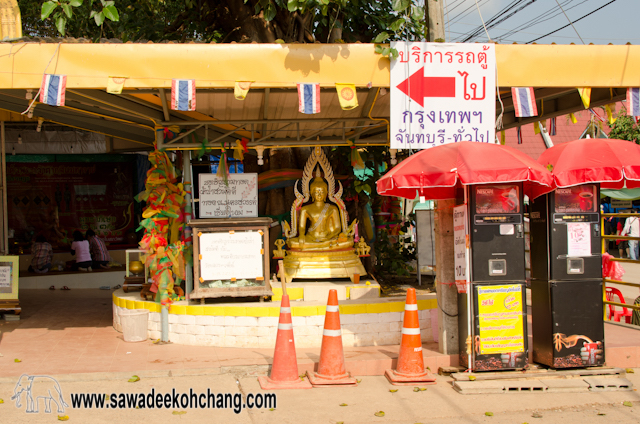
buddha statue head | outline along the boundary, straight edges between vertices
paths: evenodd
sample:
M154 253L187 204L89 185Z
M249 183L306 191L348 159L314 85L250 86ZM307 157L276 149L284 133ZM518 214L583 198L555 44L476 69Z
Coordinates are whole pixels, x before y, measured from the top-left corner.
M326 201L328 190L328 185L321 176L319 168L316 171L316 175L314 179L310 185L310 192L311 196L314 201L318 202L322 201L322 202Z

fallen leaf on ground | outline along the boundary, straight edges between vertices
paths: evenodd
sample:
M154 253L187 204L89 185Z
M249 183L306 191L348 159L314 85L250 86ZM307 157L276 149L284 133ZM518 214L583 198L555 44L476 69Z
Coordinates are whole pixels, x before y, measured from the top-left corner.
M58 420L61 421L65 421L69 420L69 416L67 415L63 415L65 416L58 415Z
M533 418L541 418L543 417L540 413L536 412L535 411L532 415Z
M398 392L398 389L389 389L389 392L394 393Z
M348 406L348 404L344 403L342 403L338 406L345 407L343 406Z
M635 372L634 371L632 368L631 368L626 368L625 372L630 374Z
M336 422L336 424L344 424L344 422L342 421L338 421L340 422Z
M602 416L606 415L606 413L600 412L598 412L597 415Z
M175 415L183 415L187 413L187 411L173 411L172 414Z
M276 409L274 408L270 408L269 411L273 411Z
M3 404L4 403L3 399L0 399L0 404Z
M361 383L362 380L360 379L356 379L357 384L358 383Z
M16 358L15 360L14 358L14 362L17 363L23 362L21 360Z
M491 412L485 412L485 416L492 416L495 415Z
M373 414L376 416L379 417L384 417L385 415L384 411L379 411Z
M135 382L140 381L140 377L136 375L134 375L127 381L130 382Z
M153 341L153 344L157 344L158 343L162 340L160 339L156 339L158 340Z
M633 406L632 402L628 401L624 401L623 404L624 406L631 407Z
M474 376L469 376L469 380L471 381L475 381L476 379L476 377Z

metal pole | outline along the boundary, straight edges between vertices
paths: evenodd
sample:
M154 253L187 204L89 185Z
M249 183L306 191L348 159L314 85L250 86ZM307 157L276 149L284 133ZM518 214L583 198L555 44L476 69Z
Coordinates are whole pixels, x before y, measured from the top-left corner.
M191 192L193 187L192 181L191 162L191 151L183 151L183 181L184 189L186 193L185 197L184 226L184 235L186 247L192 245L191 237L192 237L191 227L188 225L192 217L192 196ZM185 272L186 276L185 285L185 297L187 300L187 305L189 302L189 296L193 289L193 275L192 266L187 263Z
M1 233L2 231L2 245L0 250L6 255L9 254L8 231L8 212L7 189L6 155L6 148L5 125L4 121L0 122L1 153L2 157L1 162L2 182L1 186L2 194L2 217L3 219Z
M169 327L168 318L168 306L164 305L163 304L161 311L161 342L165 342L163 343L169 342L169 338L168 336L169 332L168 325Z

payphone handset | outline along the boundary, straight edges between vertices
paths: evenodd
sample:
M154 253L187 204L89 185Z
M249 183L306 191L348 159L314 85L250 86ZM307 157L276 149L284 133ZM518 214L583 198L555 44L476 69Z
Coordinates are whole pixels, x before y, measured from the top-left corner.
M524 259L524 231L522 183L509 183L507 184L493 184L475 185L470 187L471 197L470 212L472 231L470 235L472 255L472 277L473 281L512 280L525 280Z

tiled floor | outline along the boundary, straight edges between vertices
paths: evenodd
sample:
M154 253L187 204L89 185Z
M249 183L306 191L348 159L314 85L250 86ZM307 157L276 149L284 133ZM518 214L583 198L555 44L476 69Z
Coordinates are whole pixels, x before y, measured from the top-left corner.
M111 291L86 289L66 291L28 290L21 292L22 320L14 322L0 321L0 377L18 376L24 373L51 375L76 373L204 369L223 371L227 367L256 365L265 367L272 362L273 349L251 349L186 346L174 344L164 345L155 345L151 342L127 343L123 341L122 334L115 331L112 326ZM385 369L393 367L398 354L398 346L374 346L368 347L345 348L346 369L356 375L382 375ZM640 366L640 331L606 324L607 364L621 367ZM435 371L438 367L457 364L457 357L439 354L436 343L423 345L426 366ZM319 358L319 349L296 349L300 373L312 369Z

